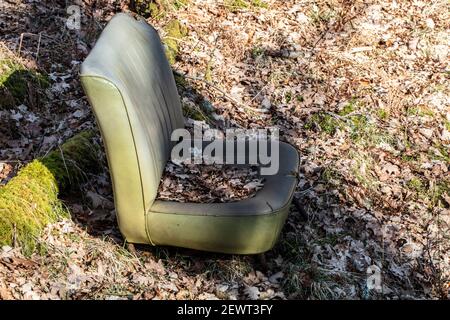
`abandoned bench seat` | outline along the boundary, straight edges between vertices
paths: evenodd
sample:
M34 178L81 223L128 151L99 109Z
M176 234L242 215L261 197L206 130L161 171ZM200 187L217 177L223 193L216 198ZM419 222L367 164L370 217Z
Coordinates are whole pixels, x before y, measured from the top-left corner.
M297 181L298 154L294 147L280 142L280 171L275 175L266 177L265 186L252 198L230 203L220 203L202 204L155 200L159 184L173 145L170 139L172 131L185 125L173 75L157 32L144 21L139 21L126 14L117 14L110 21L81 67L81 81L89 101L93 108L105 145L112 182L119 227L126 240L132 243L146 243L154 245L166 245L226 253L249 254L260 253L271 249L275 243L286 218Z

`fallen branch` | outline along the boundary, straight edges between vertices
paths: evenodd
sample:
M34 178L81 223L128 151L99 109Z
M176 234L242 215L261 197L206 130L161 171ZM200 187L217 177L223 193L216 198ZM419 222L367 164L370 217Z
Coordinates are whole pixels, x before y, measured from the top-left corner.
M20 56L21 52L22 45L24 36L34 36L38 37L38 42L36 52L36 60L38 60L39 52L41 43L42 33L41 31L39 34L29 33L22 33L20 34L18 52L18 56Z

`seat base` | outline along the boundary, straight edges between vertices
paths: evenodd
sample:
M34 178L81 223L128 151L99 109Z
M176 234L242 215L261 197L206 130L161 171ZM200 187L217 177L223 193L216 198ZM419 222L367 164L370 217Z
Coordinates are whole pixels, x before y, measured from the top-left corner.
M276 241L287 217L296 185L299 160L297 151L287 143L280 143L280 169L277 175L265 176L265 185L254 197L235 202L223 203L184 203L172 201L156 200L153 204L146 216L146 228L149 239L154 245L169 245L216 252L239 254L254 254L264 252L272 248Z
M152 243L155 245L166 245L182 247L206 251L234 254L255 254L264 252L271 249L277 240L289 212L289 204L287 206L272 214L261 215L235 216L188 215L178 214L171 214L156 212L149 212L147 215L147 230Z

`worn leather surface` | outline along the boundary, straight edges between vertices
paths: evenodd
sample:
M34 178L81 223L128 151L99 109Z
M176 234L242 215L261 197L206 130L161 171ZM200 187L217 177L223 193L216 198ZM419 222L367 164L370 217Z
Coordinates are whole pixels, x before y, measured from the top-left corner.
M145 226L145 214L155 199L160 179L170 152L171 144L167 142L173 129L183 127L182 111L172 72L166 58L157 32L145 22L138 21L126 14L116 14L103 31L95 46L81 66L81 81L97 118L107 150L108 161L113 182L115 200L120 229L129 242L148 242Z
M277 175L268 176L264 188L253 198L231 203L201 204L166 201L154 201L163 171L173 145L170 141L171 130L183 127L182 111L174 79L157 33L152 27L125 14L117 14L105 28L93 49L82 65L81 72L82 85L92 106L104 140L113 185L116 208L120 230L128 242L179 246L203 250L232 253L259 253L270 249L274 244L287 216L297 180L298 153L291 145L281 143L280 148L281 169Z
M140 243L148 243L148 238L145 226L145 219L144 190L142 186L140 167L134 143L134 139L126 109L119 91L115 85L108 80L99 76L82 75L82 83L90 103L93 107L94 112L102 134L107 156L113 188L116 212L120 230L129 242Z
M121 94L133 134L142 177L147 182L143 184L146 205L151 203L155 198L159 181L169 156L171 147L170 136L173 130L184 126L184 122L180 102L172 72L166 58L157 32L149 25L143 21L138 21L126 14L117 14L111 20L102 33L95 46L82 65L81 72L82 80L86 77L102 77L115 85ZM101 106L106 112L109 106Z
M254 197L239 201L226 203L185 203L156 200L151 207L151 213L147 217L147 227L153 243L160 245L172 245L218 252L240 254L252 254L264 252L272 248L276 241L287 217L295 188L298 182L297 178L299 163L298 153L290 144L280 142L280 169L276 175L264 176L264 187Z
M168 201L156 200L150 209L153 212L178 214L197 215L228 216L253 216L258 215L271 214L290 204L291 198L297 183L297 176L299 163L297 150L287 143L280 142L280 169L277 175L264 176L264 186L254 197L234 202L222 203L184 203L173 201Z
M154 213L148 216L147 222L153 242L157 245L166 245L183 247L200 250L234 254L255 254L264 252L271 249L276 242L289 212L289 207L286 207L272 214L249 216L229 216L193 215Z

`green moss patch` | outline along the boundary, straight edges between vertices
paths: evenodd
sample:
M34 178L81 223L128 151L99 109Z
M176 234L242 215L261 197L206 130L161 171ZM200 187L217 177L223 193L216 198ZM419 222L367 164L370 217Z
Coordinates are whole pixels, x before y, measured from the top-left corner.
M93 131L84 131L73 137L56 149L41 159L41 160L55 177L57 178L58 184L61 190L64 191L77 186L86 180L86 176L88 173L95 172L99 167L99 146L94 142L95 132Z
M432 147L429 148L428 153L430 157L434 160L438 160L443 161L447 163L450 163L450 152L448 148L442 144L437 142L435 142Z
M434 115L434 111L429 108L425 106L411 106L413 107L409 107L406 112L407 116L414 117L414 116L427 117L433 117Z
M232 12L236 12L241 9L245 9L249 7L249 5L248 1L240 0L229 0L225 2L225 4Z
M326 133L330 135L334 135L336 133L337 129L341 127L342 125L338 120L334 118L330 115L324 112L320 112L311 116L310 118L305 125L306 130L307 129L317 129Z
M446 130L450 131L450 121L445 121L444 125L446 129Z
M23 65L16 62L11 59L0 60L0 109L6 109L15 107L16 105L23 104L32 107L37 104L37 100L42 96L42 91L49 86L49 81L46 76L33 70L26 69Z
M189 1L187 0L135 0L135 8L132 8L133 11L146 18L151 17L155 19L159 19L166 16L168 11L169 12L173 10L177 10L188 5Z
M380 120L386 120L389 116L389 111L385 109L381 108L380 108L376 110L376 114Z
M268 3L262 0L226 0L224 4L231 12L235 13L239 11L240 10L245 9L268 8Z
M49 169L39 160L35 160L19 171L18 175L11 179L9 183L0 189L0 246L7 245L20 245L25 254L29 254L36 249L36 238L48 223L56 221L59 217L67 215L67 214L57 197L58 193L58 187L55 177Z
M369 123L367 117L366 117L362 115L357 115L350 118L351 135L350 136L353 141L358 142L364 140L369 137L374 128L372 124Z
M251 3L253 7L263 8L267 9L268 7L268 3L262 0L252 0Z
M184 76L175 72L173 72L176 84L180 89L187 89L189 86L189 84Z
M427 202L429 207L433 208L437 206L442 196L450 191L450 185L448 180L442 179L439 180L434 184L427 183L425 179L416 177L412 177L411 179L407 181L406 185L409 189L415 193L417 199L421 199Z
M59 148L42 158L35 160L24 167L4 186L0 188L0 246L7 245L19 245L26 255L30 254L38 247L36 239L46 225L68 214L58 196L59 190L64 191L84 181L87 173L92 172L99 167L98 154L99 150L93 139L95 135L93 131L85 131L71 138Z
M152 17L157 19L163 17L165 14L165 9L163 5L160 1L159 1L137 0L135 2L135 6L134 11L145 18Z
M339 113L339 115L344 116L348 115L356 110L357 104L357 100L353 98L342 108L342 109Z
M310 116L305 125L304 128L310 130L314 130L325 133L332 136L336 133L338 129L344 130L348 133L351 140L356 143L363 146L375 146L384 143L391 145L395 145L395 139L386 131L369 121L369 118L364 115L357 114L351 115L354 109L352 105L350 104L346 106L338 115L334 116L325 112L319 112Z
M164 28L166 35L163 40L166 48L165 52L168 60L170 64L175 63L179 50L179 41L187 35L187 28L181 24L178 20L171 20Z
M426 192L425 184L422 181L422 180L416 177L412 177L407 183L408 188L409 188L418 193L421 193Z
M336 186L336 187L340 186L343 179L342 175L335 169L329 167L324 169L321 175L321 179L327 184L331 186Z

